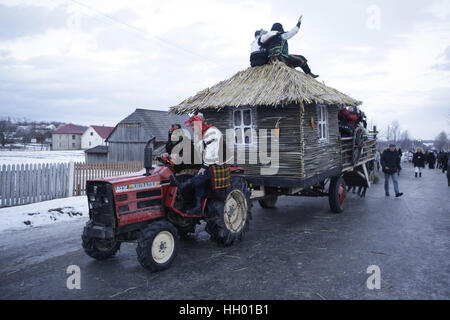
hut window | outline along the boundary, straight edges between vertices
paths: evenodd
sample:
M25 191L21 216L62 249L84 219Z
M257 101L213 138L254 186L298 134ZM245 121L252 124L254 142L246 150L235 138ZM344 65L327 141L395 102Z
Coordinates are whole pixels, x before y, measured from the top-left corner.
M252 129L252 117L250 109L245 109L243 110L234 110L233 115L233 122L235 134L235 144L253 144Z
M325 106L321 105L318 109L318 122L319 136L319 140L322 141L327 141L328 139L328 123L327 118L328 118L327 114L327 110Z

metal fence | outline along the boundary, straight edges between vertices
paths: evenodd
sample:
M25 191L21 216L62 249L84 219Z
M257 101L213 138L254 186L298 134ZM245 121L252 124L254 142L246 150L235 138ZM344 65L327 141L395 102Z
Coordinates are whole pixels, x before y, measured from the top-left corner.
M127 174L139 171L144 167L142 161L136 162L114 163L73 163L75 162L56 164L32 164L2 165L0 168L0 207L21 205L59 198L85 194L85 186L87 180L120 175Z

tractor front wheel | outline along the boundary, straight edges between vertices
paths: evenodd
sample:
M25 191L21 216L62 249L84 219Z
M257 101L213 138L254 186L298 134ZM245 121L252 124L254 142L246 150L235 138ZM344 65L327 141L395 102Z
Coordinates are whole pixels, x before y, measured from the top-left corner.
M108 240L110 239L99 239L90 237L85 227L82 237L82 244L83 248L87 255L97 260L105 260L114 256L120 248L121 242L114 239Z
M139 238L138 239L138 245L136 249L138 260L143 267L153 272L164 270L170 267L177 253L179 237L177 230L174 225L167 221L161 220L152 223L143 229Z

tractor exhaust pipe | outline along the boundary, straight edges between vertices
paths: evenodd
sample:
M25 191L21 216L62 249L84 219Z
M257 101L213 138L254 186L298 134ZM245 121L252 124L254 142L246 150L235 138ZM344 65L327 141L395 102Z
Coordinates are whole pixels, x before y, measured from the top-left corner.
M145 147L144 152L144 167L146 171L145 175L148 176L150 175L150 171L152 168L153 162L152 164L153 156L153 142L155 139L155 137L154 137L148 141Z

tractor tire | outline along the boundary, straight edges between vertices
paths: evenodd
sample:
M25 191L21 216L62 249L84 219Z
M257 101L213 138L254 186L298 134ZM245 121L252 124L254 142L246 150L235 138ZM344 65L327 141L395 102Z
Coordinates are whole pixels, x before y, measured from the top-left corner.
M258 201L261 207L266 209L270 209L275 207L278 197L279 196L273 195L269 195L263 199L259 200Z
M212 240L222 245L229 246L233 244L237 241L243 239L244 233L249 230L249 221L251 218L251 212L252 204L250 200L251 193L246 180L243 177L231 176L231 185L227 188L225 201L215 200L208 200L206 211L206 226L205 230L210 234Z
M150 224L142 230L138 240L138 245L136 249L138 260L143 267L153 272L161 271L170 267L177 253L179 238L177 230L173 224L165 220L159 220Z
M121 242L114 240L106 240L89 237L85 229L82 236L82 246L87 255L97 260L105 260L109 258L114 257L117 252L120 248Z
M330 208L332 212L336 213L340 213L344 211L344 203L346 195L346 190L345 183L344 179L340 176L336 177L332 177L330 183L328 195Z

